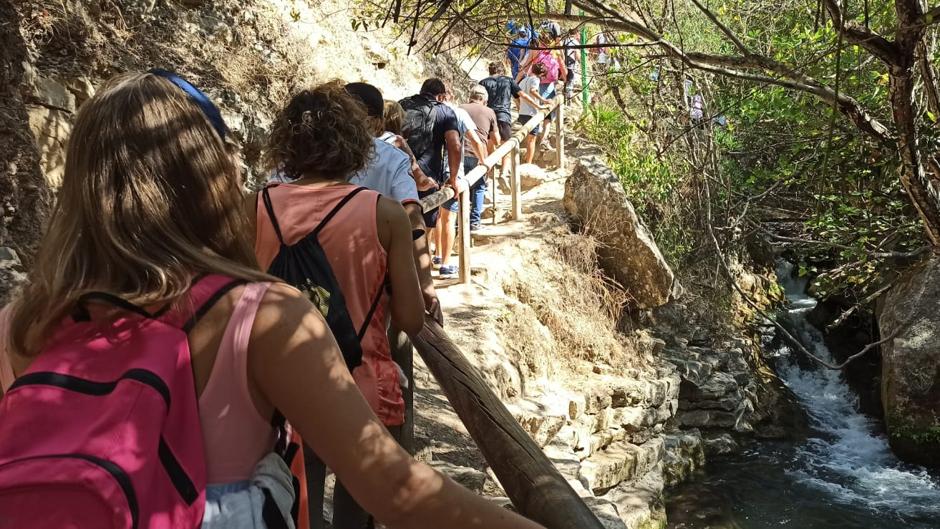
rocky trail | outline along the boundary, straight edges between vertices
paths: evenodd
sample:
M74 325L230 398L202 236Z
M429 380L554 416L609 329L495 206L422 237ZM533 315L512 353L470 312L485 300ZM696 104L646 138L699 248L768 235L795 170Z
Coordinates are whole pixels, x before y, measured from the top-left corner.
M526 431L534 438L576 491L588 502L608 528L664 528L663 489L705 464L705 445L699 430L678 430L675 421L683 378L673 364L663 358L665 343L642 330L629 337L616 332L616 321L586 321L589 303L601 304L589 294L573 300L562 295L567 287L600 293L590 284L598 280L559 256L565 245L585 244L585 238L572 233L563 204L567 179L577 172L583 179L589 156L597 151L576 138L569 140L570 168L566 171L523 165L523 220L492 225L487 219L482 230L473 234L472 283L464 286L451 279L438 282L449 335L478 368ZM502 489L429 371L415 355L417 455L471 489L509 504ZM701 402L711 397L719 408L734 399L738 387L729 388L705 374L699 375L710 384L703 384ZM730 450L735 444L727 434L708 441L717 450ZM591 334L584 347L608 350L576 350L578 332ZM498 217L508 209L509 196L498 194Z

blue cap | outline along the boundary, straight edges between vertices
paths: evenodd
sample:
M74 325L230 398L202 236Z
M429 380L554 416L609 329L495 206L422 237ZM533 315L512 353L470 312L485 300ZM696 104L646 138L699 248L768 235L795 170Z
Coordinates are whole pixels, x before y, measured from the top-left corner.
M170 81L188 95L190 99L198 105L200 109L223 141L225 138L228 130L220 111L218 108L206 95L193 85L178 75L170 71L158 68L153 68L147 72L162 77Z

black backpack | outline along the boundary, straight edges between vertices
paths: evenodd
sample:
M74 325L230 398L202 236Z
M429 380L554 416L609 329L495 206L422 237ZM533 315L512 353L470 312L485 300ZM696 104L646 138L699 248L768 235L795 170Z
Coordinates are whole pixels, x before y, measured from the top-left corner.
M435 119L435 109L440 103L420 95L404 98L400 103L405 113L402 131L403 135L416 158L420 158L432 149L433 141L433 134Z
M262 191L262 197L268 215L281 246L267 273L282 279L305 294L323 315L341 350L347 366L351 371L362 363L361 341L373 317L386 286L384 282L375 298L360 329L355 329L348 311L343 294L325 253L318 239L318 235L327 224L353 197L367 188L358 187L343 198L310 233L293 245L287 245L283 238L269 194L271 185Z

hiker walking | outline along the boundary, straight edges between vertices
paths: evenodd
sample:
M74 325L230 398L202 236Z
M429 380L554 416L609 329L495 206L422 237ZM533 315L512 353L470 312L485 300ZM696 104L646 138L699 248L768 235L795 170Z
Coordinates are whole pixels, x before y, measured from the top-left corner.
M512 128L511 103L514 98L518 98L521 90L518 84L510 77L505 75L505 68L502 63L493 61L488 66L489 76L479 82L486 90L488 95L487 106L495 112L500 141L505 141L512 137ZM509 167L511 154L507 154L503 159L500 168L499 180L501 187L505 186L505 192L509 189L504 183Z
M538 41L539 46L546 49L530 49L520 65L520 72L527 72L533 65L540 64L544 67L545 72L540 78L539 92L541 97L548 100L556 98L557 94L556 82L560 79L566 79L567 73L562 50L550 49L557 46L557 42L561 35L561 28L557 23L549 21L543 24ZM538 142L544 150L554 150L547 142L546 138L552 120L555 116L556 110L545 117L542 129L538 138ZM516 76L518 82L523 74Z
M289 515L295 498L287 463L290 453L284 416L370 513L389 525L422 528L534 529L541 527L467 491L409 455L397 445L359 392L325 319L304 294L258 270L252 246L250 217L244 214L240 162L218 109L197 88L170 72L122 74L104 83L77 113L56 206L21 291L0 313L0 509L9 527L138 527L142 529L263 528L271 517ZM310 121L301 115L295 122L299 127Z
M471 117L475 125L475 133L486 148L486 153L480 153L485 157L500 144L501 138L495 112L485 105L488 99L488 91L482 85L474 85L471 89L468 103L459 107ZM481 217L485 195L487 188L487 179L485 173L479 180L470 186L470 230L475 231L481 227ZM467 174L479 165L480 160L472 147L468 149L466 144L464 150L464 173Z
M438 225L439 243L435 248L435 255L439 260L440 265L439 276L443 278L456 277L459 272L458 265L449 263L456 239L455 223L459 207L458 197L456 195L441 206ZM476 124L467 112L453 103L452 95L449 91L445 98L444 105L452 110L457 120L461 151L461 164L459 164L457 182L464 179L467 155L481 160L487 155L487 148L476 133ZM449 172L450 168L444 169Z
M580 72L579 59L579 52L580 42L577 37L577 33L575 29L570 29L565 33L565 37L563 41L564 51L564 62L566 69L566 75L564 79L565 102L570 103L574 95L574 86L577 81Z
M426 308L437 315L437 320L441 324L440 307L431 274L431 263L415 178L412 174L413 156L396 146L400 144L407 148L407 144L399 135L385 130L385 102L380 91L370 84L359 82L345 85L346 91L361 102L366 110L368 127L373 135L373 151L366 166L354 174L348 181L352 184L362 186L375 191L402 204L411 221L414 244L414 256Z
M518 124L525 125L539 112L549 107L550 101L542 96L539 88L546 73L546 67L541 63L536 63L530 68L530 72L520 84ZM540 132L540 126L535 126L524 140L525 150L524 163L532 163L536 148L536 140Z
M513 78L517 76L522 58L527 54L529 45L533 42L534 37L532 29L527 27L517 27L513 21L510 21L507 26L512 36L512 39L507 49L506 59L509 63Z
M387 316L404 332L415 333L423 326L424 305L415 268L410 222L400 202L349 182L369 165L375 144L363 106L336 81L297 93L277 117L268 145L268 163L294 178L292 183L267 186L258 199L256 253L259 266L303 291L323 311L357 385L372 409L394 438L400 436L405 410L398 367L392 359L386 331ZM334 526L338 528L366 528L370 515L356 503L341 480L334 490ZM311 508L311 528L323 527L321 515L325 466L315 453L307 451L307 479ZM398 159L407 164L405 156Z
M441 186L446 185L451 187L457 192L457 178L462 167L462 154L461 137L456 113L449 107L443 104L447 96L448 91L444 82L437 78L430 78L423 83L419 94L404 99L399 102L406 113L402 133L413 152L422 171ZM436 230L440 214L440 207L423 213L426 227L432 231L431 238L436 250L441 249L441 230ZM419 190L419 198L432 194L435 189ZM434 264L441 264L439 257Z

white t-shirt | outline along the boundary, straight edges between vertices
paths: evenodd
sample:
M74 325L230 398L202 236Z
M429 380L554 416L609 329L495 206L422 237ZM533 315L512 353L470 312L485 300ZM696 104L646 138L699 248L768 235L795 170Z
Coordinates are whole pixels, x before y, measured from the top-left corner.
M402 203L418 201L417 189L411 170L411 160L408 155L393 145L379 138L373 138L374 150L366 167L358 172L349 179L350 183L376 191L386 197Z
M468 155L474 156L472 149L467 143L466 136L468 131L472 130L476 130L476 125L469 113L455 105L448 103L447 104L454 112L457 119L458 131L462 148L462 159ZM462 161L459 165L458 179L462 179L464 175L464 169ZM446 178L449 178L449 165L445 160L445 166L444 170Z
M519 85L521 91L534 98L533 92L538 93L539 91L540 81L538 77L534 75L528 75ZM530 116L534 115L538 112L537 108L530 104L527 100L520 98L519 114Z

